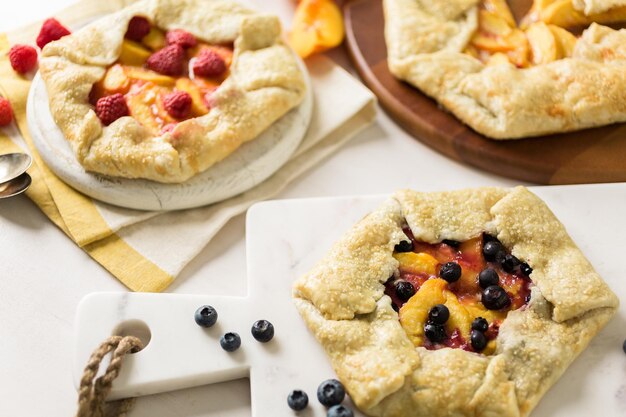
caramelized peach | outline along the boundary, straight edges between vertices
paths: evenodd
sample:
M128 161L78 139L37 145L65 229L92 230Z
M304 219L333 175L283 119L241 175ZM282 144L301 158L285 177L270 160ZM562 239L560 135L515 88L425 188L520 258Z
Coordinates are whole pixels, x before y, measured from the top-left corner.
M337 5L331 0L302 0L297 7L294 18L292 31L289 37L289 42L293 49L302 57L306 57L311 55L334 47L340 44L343 40L345 32L341 13Z

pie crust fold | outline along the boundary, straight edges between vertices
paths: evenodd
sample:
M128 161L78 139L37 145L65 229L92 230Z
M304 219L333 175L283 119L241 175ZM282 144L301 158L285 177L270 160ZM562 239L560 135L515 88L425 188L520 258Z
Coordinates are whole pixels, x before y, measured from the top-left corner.
M514 139L576 130L626 121L626 30L616 30L594 23L584 32L576 44L572 57L529 68L518 68L511 64L488 66L477 59L463 52L478 28L478 12L479 0L384 0L385 35L388 51L388 66L394 76L411 84L439 102L444 107L477 132L494 139ZM577 0L574 5L588 12L603 11L625 4L624 0Z
M295 304L307 325L328 354L334 369L358 408L369 415L385 417L504 416L527 416L569 365L616 312L618 300L571 239L562 225L542 200L522 186L513 189L483 188L448 192L424 193L408 190L400 191L348 231L313 269L295 282L293 293ZM534 284L527 307L511 311L501 325L495 353L491 356L450 348L431 350L413 345L401 325L388 297L384 292L384 284L399 266L392 255L395 245L407 238L402 229L407 224L418 241L437 243L445 239L468 240L486 232L496 237L519 259L531 264L533 271L530 277Z
M40 72L48 91L50 108L54 119L70 143L79 161L86 170L113 176L148 179L168 183L182 182L222 160L244 143L252 140L283 115L302 101L306 88L304 76L294 55L281 39L281 27L277 17L259 14L230 1L170 0L142 0L118 12L100 19L74 33L44 47L40 63ZM211 110L206 115L182 121L170 132L156 136L132 117L123 117L106 127L102 125L89 102L89 95L93 85L103 77L106 69L118 59L129 21L135 15L144 16L161 29L184 29L203 41L213 44L234 43L234 54L229 76L212 96Z

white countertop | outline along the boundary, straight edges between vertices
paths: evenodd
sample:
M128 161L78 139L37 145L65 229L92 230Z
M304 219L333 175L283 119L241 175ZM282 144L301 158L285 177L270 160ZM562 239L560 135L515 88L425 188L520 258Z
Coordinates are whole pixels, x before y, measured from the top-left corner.
M71 371L73 322L76 305L83 296L93 291L125 291L125 287L76 246L41 213L24 195L16 198L0 201L0 263L3 267L0 282L0 389L3 394L0 409L0 416L71 416L75 412L77 395L72 384ZM381 110L376 123L353 139L349 144L314 170L288 186L277 198L292 198L368 194L386 194L400 188L415 188L425 190L446 189L490 185L511 186L517 182L485 173L450 160L418 142L394 124ZM240 295L245 294L245 234L244 215L231 221L185 270L167 291L178 293ZM244 417L250 415L248 380L232 382L141 398L131 416L199 416ZM0 32L53 15L55 11L71 4L73 0L23 0L3 5Z

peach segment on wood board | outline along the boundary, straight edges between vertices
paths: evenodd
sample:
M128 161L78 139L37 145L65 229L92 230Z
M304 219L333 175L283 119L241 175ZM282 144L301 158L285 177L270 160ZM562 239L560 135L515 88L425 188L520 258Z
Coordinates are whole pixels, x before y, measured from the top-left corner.
M343 40L345 33L341 12L336 4L331 0L301 0L298 5L294 17L292 30L289 36L289 43L299 56L304 58L316 53L322 52L339 45Z

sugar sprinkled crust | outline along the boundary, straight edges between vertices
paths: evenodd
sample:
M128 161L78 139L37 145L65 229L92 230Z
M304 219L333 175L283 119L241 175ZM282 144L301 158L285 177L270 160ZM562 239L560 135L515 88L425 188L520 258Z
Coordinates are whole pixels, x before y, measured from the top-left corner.
M294 284L294 301L305 322L326 351L334 368L356 405L368 415L385 417L470 415L475 416L527 416L543 395L616 311L618 300L575 245L561 224L543 202L523 186L512 189L487 188L435 193L401 191L353 227L312 270ZM485 231L495 235L520 259L530 262L533 267L532 279L535 284L528 308L510 312L500 329L495 355L487 356L449 348L433 351L421 347L415 348L402 328L388 296L384 295L384 283L399 265L392 255L394 246L404 238L402 228L406 221L417 239L433 243L444 239L467 240Z
M478 27L478 0L384 0L385 22L385 36L388 49L388 65L393 75L415 86L436 100L465 123L480 133L495 139L513 139L574 130L626 121L626 30L619 31L593 23L578 41L572 57L525 69L520 69L512 65L487 66L463 51ZM604 1L580 0L582 7L600 9L608 5ZM622 5L625 0L615 0Z
M181 182L217 163L244 143L253 139L303 99L306 88L303 75L292 52L281 40L281 27L277 17L258 14L231 1L169 0L143 0L91 24L71 35L49 44L43 49L40 70L48 91L52 115L70 143L79 161L87 170L114 176L149 179L161 182ZM204 41L216 44L234 42L234 57L230 75L212 97L212 108L208 114L181 122L173 131L156 137L131 117L122 117L108 127L103 127L88 100L92 85L102 78L107 67L117 61L129 20L136 15L145 16L162 29L183 28Z

